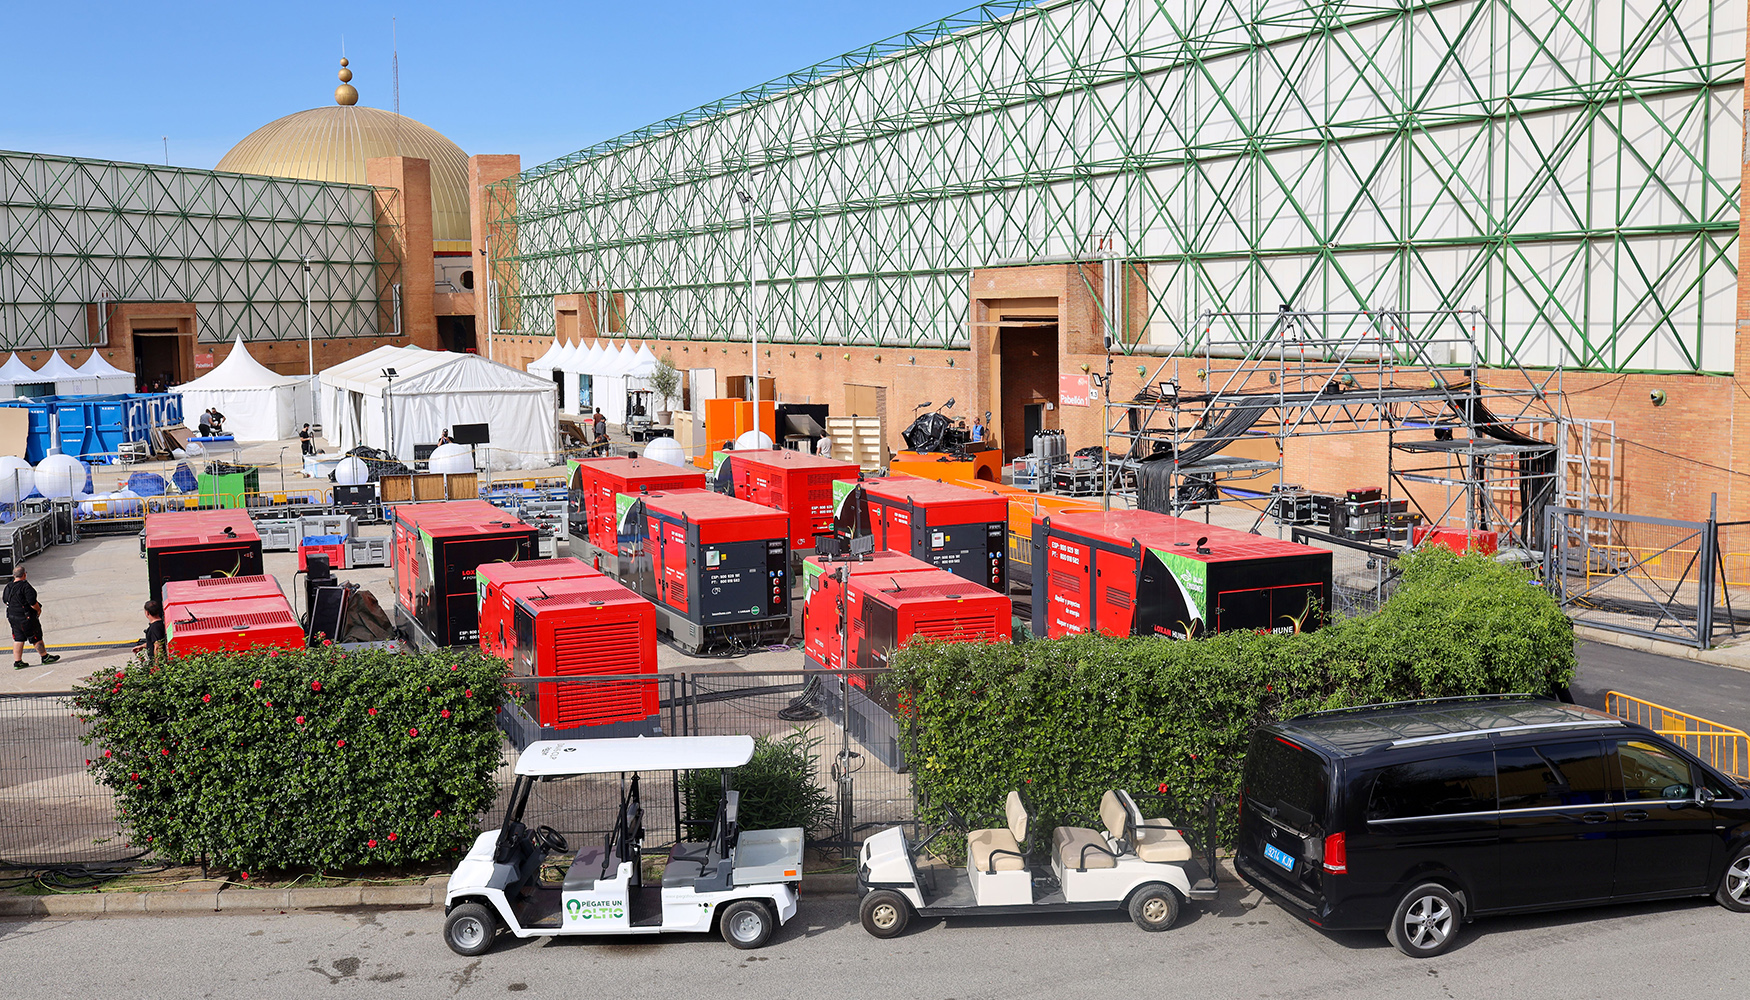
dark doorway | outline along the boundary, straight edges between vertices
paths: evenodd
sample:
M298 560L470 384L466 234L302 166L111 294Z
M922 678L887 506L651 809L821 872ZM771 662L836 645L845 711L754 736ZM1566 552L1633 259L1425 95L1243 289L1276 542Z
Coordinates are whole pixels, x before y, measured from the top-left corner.
M133 329L136 385L150 385L161 380L169 387L193 379L193 373L185 371L182 337L176 330L145 330Z
M475 330L475 316L436 316L437 328L440 342L445 350L458 353L478 353L478 348Z
M1045 404L1055 401L1058 387L1058 329L1054 317L1034 318L1004 316L998 340L1000 357L1000 410L1005 458L1011 459L1029 453L1032 434L1051 425ZM1038 325L1008 326L1009 323Z

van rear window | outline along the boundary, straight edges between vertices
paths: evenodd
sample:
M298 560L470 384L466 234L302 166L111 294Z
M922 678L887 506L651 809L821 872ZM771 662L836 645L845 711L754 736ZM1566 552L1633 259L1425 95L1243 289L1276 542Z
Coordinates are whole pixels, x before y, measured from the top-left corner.
M1374 782L1367 813L1369 822L1494 811L1496 807L1496 777L1494 753L1484 752L1397 765L1383 769Z
M1245 796L1248 804L1303 835L1325 829L1329 782L1328 767L1320 755L1268 732L1258 732L1253 737L1245 768Z

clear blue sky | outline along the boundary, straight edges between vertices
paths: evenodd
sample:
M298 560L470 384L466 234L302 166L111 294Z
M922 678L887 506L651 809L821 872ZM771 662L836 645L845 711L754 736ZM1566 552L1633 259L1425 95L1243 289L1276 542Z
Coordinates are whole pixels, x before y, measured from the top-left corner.
M526 168L963 9L969 0L887 0L872 4L809 3L804 0L753 0L732 4L672 0L661 4L529 2L436 3L86 2L11 4L5 14L7 74L14 96L0 113L0 149L162 163L167 134L171 164L208 168L251 130L285 114L331 103L343 36L363 105L391 109L391 17L398 17L401 111L449 136L468 153L520 153Z

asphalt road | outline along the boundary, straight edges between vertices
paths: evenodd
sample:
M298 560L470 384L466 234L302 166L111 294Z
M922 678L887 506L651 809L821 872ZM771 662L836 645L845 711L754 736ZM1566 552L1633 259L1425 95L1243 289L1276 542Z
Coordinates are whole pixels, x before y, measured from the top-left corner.
M1668 657L1605 644L1582 641L1576 644L1579 661L1578 677L1572 691L1577 702L1602 709L1606 691L1614 690L1745 730L1750 730L1750 672L1681 658Z
M992 918L923 922L895 941L877 941L860 929L850 897L804 898L801 915L758 952L737 952L715 937L507 939L476 960L456 957L442 945L438 910L0 921L0 960L10 996L88 1000L185 997L266 998L301 996L613 997L632 998L758 997L762 1000L889 997L951 1000L1142 996L1364 998L1441 997L1529 998L1740 995L1750 983L1741 958L1750 918L1701 901L1620 907L1480 922L1444 957L1420 962L1398 955L1378 932L1324 935L1235 885L1211 909L1188 907L1178 926L1163 934L1145 934L1118 915L1085 914L1046 924Z

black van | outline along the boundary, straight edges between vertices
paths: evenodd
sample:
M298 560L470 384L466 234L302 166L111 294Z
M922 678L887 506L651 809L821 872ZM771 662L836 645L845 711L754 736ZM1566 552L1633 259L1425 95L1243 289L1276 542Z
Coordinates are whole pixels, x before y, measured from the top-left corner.
M1420 701L1316 713L1263 727L1254 735L1246 762L1236 869L1246 881L1312 925L1328 929L1386 929L1389 941L1410 957L1433 957L1453 945L1462 923L1481 915L1708 894L1733 911L1750 912L1750 790L1647 729L1592 709L1522 695Z

